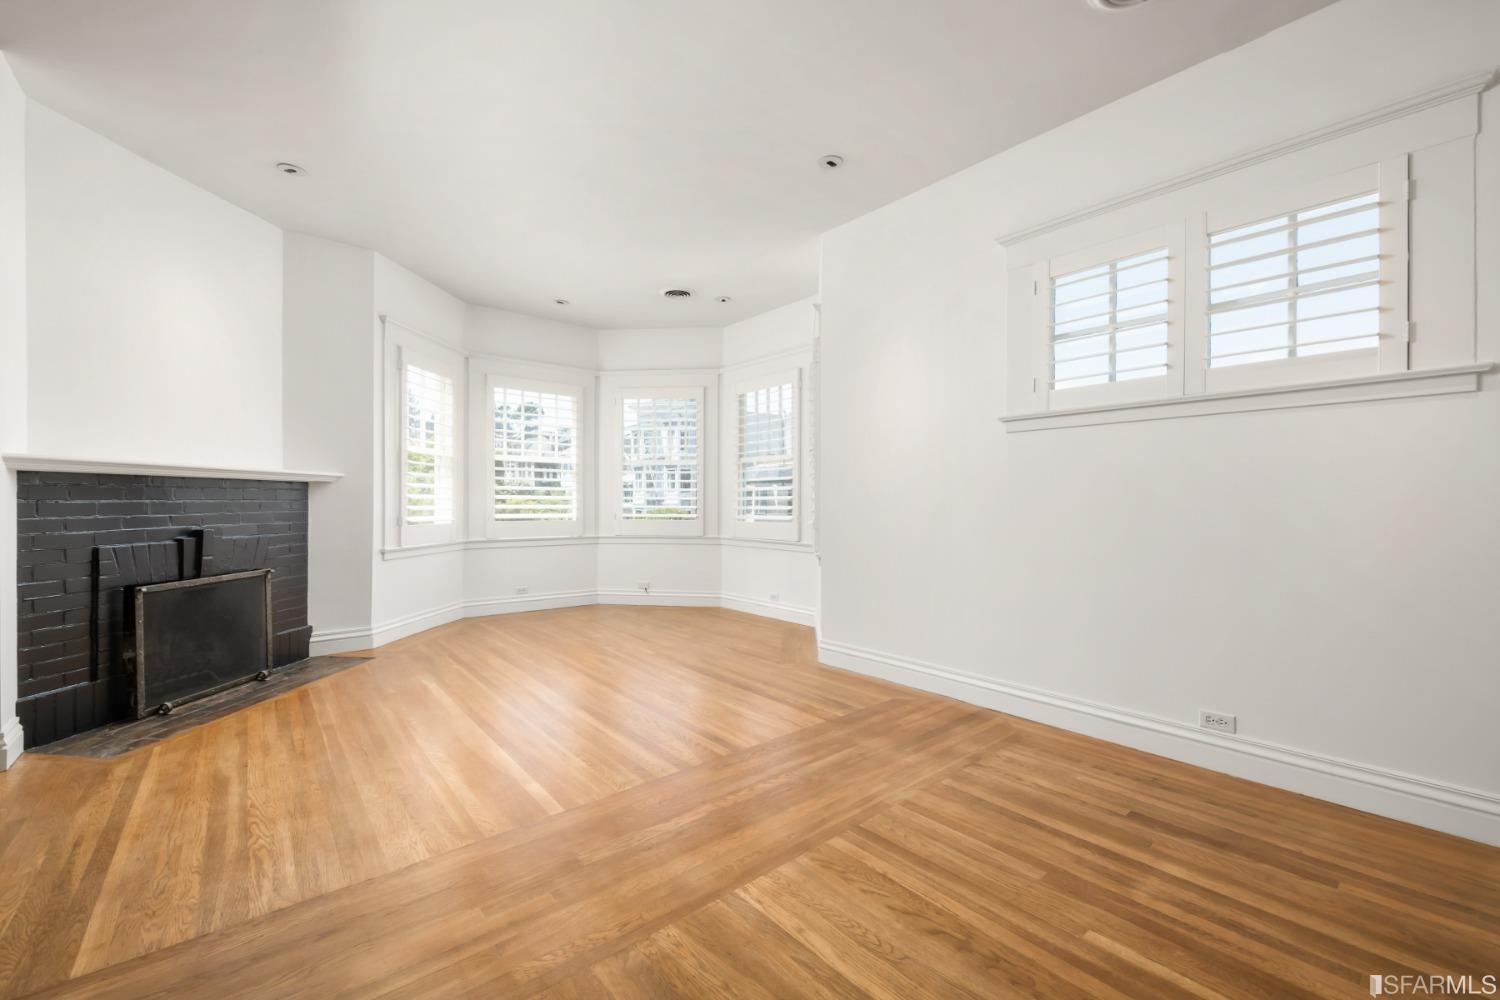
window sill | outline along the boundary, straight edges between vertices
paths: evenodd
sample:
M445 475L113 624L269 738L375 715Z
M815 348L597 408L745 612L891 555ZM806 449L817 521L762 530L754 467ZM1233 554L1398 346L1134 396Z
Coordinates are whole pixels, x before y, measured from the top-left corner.
M1135 401L1024 414L1010 414L999 417L1007 433L1242 412L1477 391L1481 375L1492 368L1490 361L1473 364L1296 384L1279 385L1224 392Z

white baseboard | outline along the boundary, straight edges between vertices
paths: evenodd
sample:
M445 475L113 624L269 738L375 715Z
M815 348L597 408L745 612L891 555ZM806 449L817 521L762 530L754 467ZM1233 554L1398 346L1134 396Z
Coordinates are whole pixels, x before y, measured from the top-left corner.
M24 732L19 719L13 718L6 726L0 729L0 772L9 769L20 757L23 751Z
M595 591L575 591L571 592L557 592L541 595L520 595L467 601L463 603L463 617L468 618L591 605L597 603Z
M1485 843L1500 845L1500 796L1489 793L1244 737L1210 733L1188 724L1035 689L822 638L818 658L826 664L924 690L1225 773Z
M741 595L726 594L719 595L719 606L724 608L812 627L816 625L817 614L815 610Z
M561 592L536 595L520 595L470 600L404 616L373 627L354 627L315 632L310 643L311 656L375 648L422 631L465 618L601 604L619 605L695 607L720 607L804 625L813 625L816 617L812 610L768 601L704 591L642 591L616 589Z
M719 595L715 592L671 591L645 591L626 589L604 589L596 592L596 603L609 605L663 606L678 607L719 607Z

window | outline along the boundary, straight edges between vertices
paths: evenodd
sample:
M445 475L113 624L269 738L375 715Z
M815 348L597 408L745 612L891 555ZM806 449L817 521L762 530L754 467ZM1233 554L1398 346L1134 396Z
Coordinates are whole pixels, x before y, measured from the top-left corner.
M1463 273L1449 266L1449 258L1466 256L1465 234L1472 224L1466 189L1436 186L1461 174L1468 155L1463 142L1450 146L1449 172L1435 179L1423 224L1414 229L1410 155L1397 155L1337 172L1286 177L1274 184L1261 177L1225 192L1219 182L1200 190L1201 199L1175 193L1081 221L1006 249L1013 259L1008 286L1006 387L1010 411L1001 418L1009 430L1028 430L1312 404L1327 399L1382 398L1453 391L1469 383L1464 377L1439 381L1421 373L1424 353L1428 372L1473 357L1458 331L1471 326ZM1424 338L1414 340L1408 300L1419 278L1428 289ZM1159 211L1160 226L1119 235ZM1414 235L1420 236L1425 259L1414 262L1408 252Z
M1161 247L1139 254L1064 274L1052 279L1051 304L1051 385L1056 390L1166 375L1168 357L1168 248Z
M672 394L659 390L650 394L630 394L621 399L622 431L622 486L620 515L625 522L662 523L698 521L700 517L700 419L703 404L699 393Z
M403 526L449 526L455 522L456 466L455 426L456 408L455 379L424 362L404 359L401 370L402 419L400 464L401 474L401 514Z
M1381 225L1379 192L1369 192L1209 234L1208 365L1213 368L1377 348L1381 324Z
M791 380L774 382L737 393L737 445L736 520L742 523L791 523L795 517L795 487L797 467L795 385Z
M492 473L491 518L495 523L578 522L579 426L579 394L560 389L541 389L490 381L492 448Z

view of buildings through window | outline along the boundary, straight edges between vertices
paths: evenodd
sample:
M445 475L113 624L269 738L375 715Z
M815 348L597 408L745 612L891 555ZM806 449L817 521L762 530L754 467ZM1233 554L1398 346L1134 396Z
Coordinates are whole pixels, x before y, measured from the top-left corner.
M403 371L405 390L405 428L402 488L403 521L411 525L450 524L454 519L455 393L454 379L408 362Z
M791 521L794 516L795 464L794 385L789 382L757 388L738 394L737 414L739 450L736 517L741 521Z
M699 516L700 493L699 474L699 402L693 397L635 397L622 400L623 448L621 515L625 520L693 520Z
M492 443L493 447L493 519L499 521L577 520L578 401L575 395L498 386L493 389Z

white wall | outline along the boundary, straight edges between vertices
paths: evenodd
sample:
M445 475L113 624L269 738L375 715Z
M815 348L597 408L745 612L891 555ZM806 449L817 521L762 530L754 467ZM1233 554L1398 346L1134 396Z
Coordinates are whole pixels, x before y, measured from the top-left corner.
M34 102L27 113L27 176L30 451L40 454L259 468L279 468L282 457L282 235L279 229L150 163Z
M497 613L576 604L589 599L597 591L597 544L590 536L574 539L540 541L518 540L469 548L464 555L466 613L473 614ZM592 397L599 361L599 332L591 328L485 307L469 306L464 331L465 348L471 356L471 391L482 391L484 372L493 369L522 370L534 378L578 384L584 391L584 420L592 416ZM472 458L469 464L478 479L468 498L474 509L483 508L483 478ZM586 497L593 482L589 460L585 458L583 493ZM582 536L595 535L590 509L586 508ZM470 537L483 538L482 516L470 524ZM482 418L471 432L470 439L482 441Z
M370 550L378 496L377 447L369 415L374 411L376 388L368 376L378 351L371 329L374 297L374 255L371 251L310 236L287 233L284 242L284 334L283 355L284 455L287 468L340 471L340 481L310 487L309 542L309 621L322 633L369 629L374 575Z
M599 368L599 330L487 307L469 305L467 309L464 328L464 345L471 354L560 365L582 369Z
M817 336L817 311L812 299L789 304L724 328L721 357L724 368L721 414L724 454L733 454L736 412L735 383L745 376L771 369L796 369L801 374L800 429L801 448L800 489L797 503L799 530L796 545L734 538L734 462L725 462L721 478L721 520L727 537L720 556L720 591L739 609L758 613L768 608L798 609L797 621L814 621L819 603L818 561L814 551L814 499L816 492L812 455L815 400L812 367L813 344Z
M1500 700L1500 664L1490 619L1500 586L1500 394L1491 375L1481 393L1006 435L1002 427L1007 263L995 237L1500 64L1500 6L1483 0L1347 0L1029 142L827 234L823 242L821 479L822 631L829 660L1472 836L1500 838L1500 736L1490 717ZM1495 93L1489 93L1479 140L1479 358L1500 359L1500 147ZM1238 714L1241 739L1201 743L1192 728L1200 708ZM940 502L915 506L891 470Z
M722 329L710 327L660 329L611 329L599 331L599 369L606 371L619 372L660 369L702 369L719 368L722 358Z
M24 452L27 440L27 329L25 163L27 102L4 57L0 56L0 453ZM14 708L18 692L16 572L16 475L11 469L0 466L0 771L10 766L20 754L23 738Z
M435 611L459 608L464 600L464 551L458 550L433 553L419 559L387 560L380 555L397 512L393 495L378 510L374 534L372 617L377 625L428 615ZM461 300L376 253L374 257L373 314L370 319L372 336L380 344L382 316L436 343L459 352L463 350L467 308ZM381 455L377 492L384 492L391 481L388 467L396 461L389 442L383 441L387 415L396 405L386 394L391 387L387 369L392 362L382 345L373 353L376 363L370 378L375 390L370 426ZM463 491L461 459L459 493Z
M372 533L372 599L368 622L361 628L340 621L316 622L315 649L320 652L376 645L461 617L606 601L627 603L719 605L811 623L817 605L816 562L812 553L810 517L800 544L764 545L724 537L730 515L724 510L718 471L721 363L728 351L735 358L734 372L770 354L784 359L799 349L809 359L815 327L810 300L724 330L713 328L599 331L491 308L463 305L427 282L375 254L373 311L402 327L396 336L424 338L468 356L466 396L478 399L485 371L501 369L584 385L586 398L585 521L580 538L485 539L482 522L463 515L453 544L401 549L385 522L394 516L387 466L392 460L382 439L376 441L375 523ZM703 387L707 407L705 518L701 537L615 537L607 471L617 459L603 407L616 387L642 381ZM468 506L482 505L484 419L469 427L462 466L471 483L459 486ZM388 407L390 353L381 351L373 377L375 422L384 422ZM359 354L353 365L366 365L375 355ZM314 566L314 577L331 572ZM476 403L461 404L473 414Z

